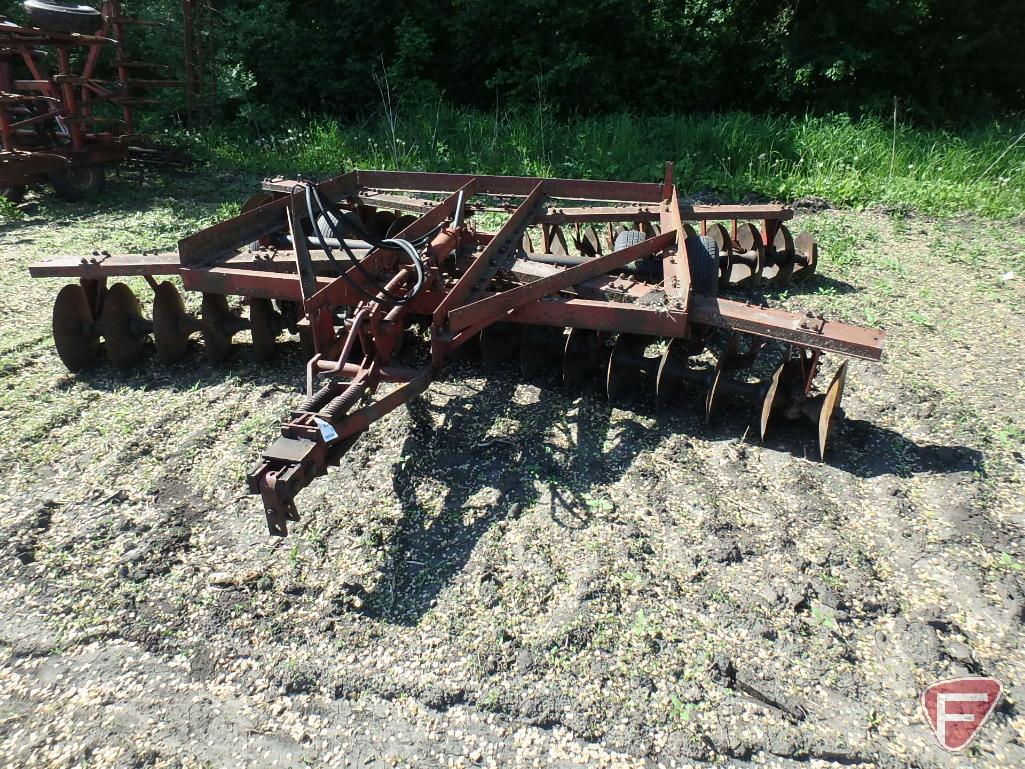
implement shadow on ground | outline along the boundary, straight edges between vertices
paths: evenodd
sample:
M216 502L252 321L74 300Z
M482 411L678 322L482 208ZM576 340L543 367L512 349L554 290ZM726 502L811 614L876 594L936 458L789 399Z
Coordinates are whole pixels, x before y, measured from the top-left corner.
M863 293L864 289L842 280L816 274L813 279L783 287L765 285L756 290L743 291L730 287L719 291L719 297L730 299L744 303L750 302L756 304L770 306L769 300L778 301L782 295L796 296L801 295L814 295L821 294L834 296Z
M905 477L925 473L941 474L965 472L983 472L984 458L982 452L966 446L952 445L920 444L897 432L861 419L847 419L839 423L837 431L838 446L835 455L827 455L827 463L860 477L872 477L889 474Z
M830 435L825 463L859 478L871 478L889 474L904 478L923 473L941 474L984 471L984 458L980 451L966 446L954 445L920 444L898 432L865 420L845 418L841 410ZM777 416L770 425L765 442L759 445L764 449L815 461L819 460L815 427L810 421L788 422ZM727 440L738 435L737 428L743 431L746 424L750 430L749 435L757 435L757 425L738 416L729 416L706 436L716 440ZM752 442L759 446L756 436Z
M413 424L402 450L403 459L395 468L393 484L403 510L378 587L369 593L366 612L401 624L414 624L428 611L443 588L463 569L481 537L494 525L536 504L543 495L548 495L550 520L562 528L583 528L597 514L606 522L617 516L611 501L600 498L600 486L616 481L638 453L656 448L668 433L664 428L648 429L636 420L620 416L612 427L612 406L591 392L575 398L557 389L542 388L538 403L515 404L513 395L523 380L509 368L493 372L476 393L454 396L437 410L420 398L408 405ZM420 499L441 483L440 509L426 509ZM445 381L436 386L445 393Z
M657 450L668 437L697 429L699 404L683 397L652 426L628 415L655 413L647 400L625 405L633 411L619 411L613 425L613 407L596 391L573 397L558 388L542 388L538 403L516 404L513 396L522 379L510 368L491 374L474 393L452 390L448 402L433 407L420 398L407 406L413 423L394 469L393 487L403 509L376 587L367 592L363 612L402 625L415 625L450 582L466 565L479 541L490 528L547 498L551 520L559 527L582 528L599 516L604 523L617 519L611 500L601 499L603 485L616 482L640 453ZM856 477L975 471L982 467L982 453L963 446L920 445L894 431L860 420L837 423L827 463ZM761 449L818 460L813 425L779 423ZM724 442L758 434L749 410L726 408L717 423L702 433L702 438ZM457 366L453 382L473 368ZM437 391L450 394L444 381L435 384Z
M230 357L222 363L211 363L206 359L201 344L191 341L187 357L181 363L167 364L160 362L151 343L147 344L137 364L129 369L117 369L108 362L102 349L93 365L74 374L69 373L55 385L55 389L64 390L72 389L77 381L99 391L112 392L126 387L147 391L167 390L180 392L223 385L228 381L295 392L297 402L302 396L299 388L303 383L305 362L298 342L294 340L279 342L274 358L266 362L256 362L251 356L249 343L243 341L237 342Z
M828 442L825 463L860 478L869 478L891 474L902 478L924 473L980 472L984 470L984 456L976 449L959 445L921 444L894 430L866 420L847 418L841 405L833 423ZM758 413L753 403L727 394L712 418L711 425L701 431L706 439L727 441L743 435L752 443L764 449L818 462L819 456L816 425L808 419L788 420L777 410L769 420L765 441L759 441ZM758 358L762 363L748 371L763 381L769 377L786 350L782 345L771 343ZM673 403L670 411L691 409L703 417L702 393L696 395L693 391ZM722 350L723 338L712 338L710 344L717 350ZM819 386L824 388L825 382L820 379Z

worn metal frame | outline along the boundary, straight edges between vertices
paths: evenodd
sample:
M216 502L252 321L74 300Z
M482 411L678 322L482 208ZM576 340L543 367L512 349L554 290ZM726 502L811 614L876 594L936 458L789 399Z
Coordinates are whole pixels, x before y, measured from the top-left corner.
M270 532L281 536L298 516L295 494L327 470L376 419L422 392L460 347L496 323L590 330L605 333L691 341L716 328L789 344L803 365L801 387L808 393L822 353L879 361L884 343L884 332L731 299L694 293L687 244L696 235L690 224L729 220L735 233L738 219L759 219L764 237L763 258L774 259L773 236L793 211L778 205L686 206L680 203L669 163L662 183L644 183L356 170L318 184L319 193L349 211L376 205L417 214L410 224L391 236L413 240L434 232L432 242L419 253L428 282L408 304L391 306L380 293L370 302L353 289L353 280L373 293L382 285L391 293L409 291L414 274L395 251L367 246L361 250L361 266L379 281L376 287L350 267L343 278L306 236L310 223L299 182L275 178L264 185L272 199L181 240L176 253L50 259L30 268L36 277L74 277L94 288L113 276L179 275L186 289L212 294L286 300L300 306L298 325L313 351L306 370L307 400L282 424L281 433L248 474L250 491L261 496ZM609 225L623 221L659 226L660 232L623 250L597 255L570 266L536 264L524 247L527 227ZM406 326L415 315L429 323L430 363L416 370L396 366L392 357ZM641 259L662 263L661 281L627 280L617 271ZM498 210L509 215L493 235L472 226L474 213ZM373 394L383 381L399 385L375 401Z
M126 50L126 27L153 23L125 16L120 0L105 0L101 9L101 27L92 35L66 33L10 24L0 27L0 166L0 188L16 187L43 179L48 173L80 167L120 162L128 157L131 149L145 138L136 133L134 106L154 102L141 94L153 88L184 88L190 117L204 100L200 96L211 88L202 74L207 67L209 33L196 26L209 23L209 2L183 1L183 15L186 43L186 81L137 76L133 71L140 68L161 69L167 65L129 60ZM99 67L104 51L111 51L114 79L100 78ZM119 119L95 115L95 108L100 104L113 104L120 112ZM61 129L46 138L36 128L49 123ZM37 112L28 116L14 115L14 108L29 106ZM45 48L56 53L52 67L40 51ZM14 78L16 61L31 77ZM75 69L73 58L81 63Z

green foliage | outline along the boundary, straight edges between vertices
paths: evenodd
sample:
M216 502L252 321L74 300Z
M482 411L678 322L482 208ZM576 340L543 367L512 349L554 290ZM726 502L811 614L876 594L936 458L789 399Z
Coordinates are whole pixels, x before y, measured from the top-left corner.
M562 2L465 0L376 4L346 0L217 0L213 34L216 88L208 127L188 137L199 155L221 166L264 172L328 174L352 166L657 180L666 159L674 159L682 189L736 199L751 194L780 200L814 196L842 205L880 204L937 213L972 211L991 216L1017 216L1025 209L1025 57L1011 55L1025 32L1025 14L1006 0L867 0L861 4L811 0L781 5L767 0L566 0ZM130 26L127 58L169 64L160 77L184 76L181 0L125 0L126 14L163 23L163 27ZM184 98L173 90L165 95L171 107L139 111L138 126L146 132L179 131ZM0 12L24 21L21 2L7 0Z
M972 122L981 115L1008 114L1025 108L1025 58L1014 54L1025 32L1025 14L1010 0L868 0L858 3L812 0L786 4L761 0L511 0L445 0L429 3L400 0L384 4L349 0L217 0L213 33L218 116L271 126L300 113L355 119L378 109L381 95L374 79L388 73L397 98L421 101L441 96L458 105L486 110L546 103L560 114L751 112L891 114L895 107L907 118L945 124ZM165 24L129 28L130 57L170 64L169 77L183 75L182 3L178 0L124 0L127 14ZM0 1L0 12L24 20L20 1Z
M560 118L547 109L483 112L452 108L440 100L356 125L321 119L251 138L217 127L190 136L196 154L218 167L259 173L330 175L352 167L646 180L660 179L666 159L675 160L677 185L688 194L710 192L736 201L752 195L785 201L810 196L845 206L884 205L938 214L970 211L997 218L1025 214L1025 142L1013 143L1025 130L1023 121L995 122L960 132L920 129L870 118L855 121L844 115L794 118L732 113L719 115L643 117L622 113L601 117Z
M670 716L673 720L683 722L689 721L692 713L696 709L696 704L691 702L683 702L675 693L670 696Z
M25 215L18 206L6 197L0 194L0 223L5 223L19 221L25 220Z
M406 0L385 4L340 0L231 0L219 3L218 60L222 75L244 73L245 93L223 92L228 112L252 112L254 105L350 118L364 113L379 104L373 74L387 71L401 96L432 97L442 94L456 104L488 109L534 104L540 98L561 113L603 114L625 111L654 114L722 110L891 112L895 102L907 116L943 122L972 120L980 113L1006 113L1024 107L1025 58L1010 55L1025 31L1021 7L1006 0L870 0L861 4L813 0L781 5L767 0L592 0L582 2L459 0L423 4Z
M1025 564L1017 560L1007 552L1002 552L997 564L1001 568L1016 571L1020 571L1025 568Z

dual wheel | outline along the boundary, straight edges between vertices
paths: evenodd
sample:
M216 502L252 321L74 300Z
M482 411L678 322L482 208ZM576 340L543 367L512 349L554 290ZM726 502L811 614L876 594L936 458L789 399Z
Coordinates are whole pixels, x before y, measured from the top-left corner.
M85 34L95 34L103 28L104 22L102 13L91 5L63 0L24 0L23 5L25 14L30 24L41 29L58 32ZM91 197L101 192L105 184L105 175L102 165L91 165L49 172L48 178L57 196L66 201L73 202ZM15 203L22 202L25 192L25 185L0 188L0 195Z

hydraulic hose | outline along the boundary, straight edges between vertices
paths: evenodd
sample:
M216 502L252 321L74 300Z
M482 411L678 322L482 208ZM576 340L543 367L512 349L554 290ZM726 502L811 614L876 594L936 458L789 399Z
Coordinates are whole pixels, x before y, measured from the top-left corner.
M365 230L362 225L346 217L331 201L323 199L314 184L304 182L307 212L313 226L314 236L338 274L366 299L390 305L403 305L415 298L425 285L425 273L418 249L430 241L440 229L439 227L415 241L397 238L378 239ZM409 258L416 277L412 288L404 295L396 295L379 283L367 272L346 242L347 235L356 240L362 240L377 248L403 251ZM341 248L350 263L368 284L377 289L377 293L372 293L350 277L345 267L335 259L333 248ZM324 222L334 238L326 238L319 222Z

